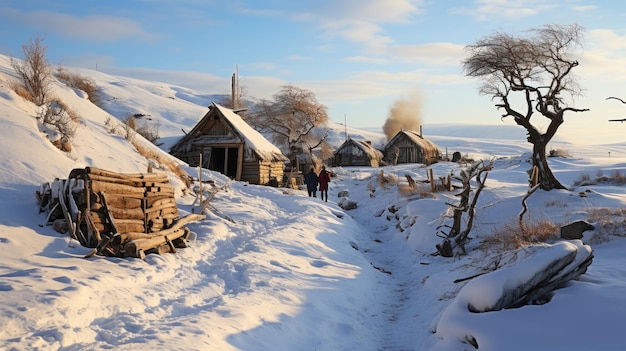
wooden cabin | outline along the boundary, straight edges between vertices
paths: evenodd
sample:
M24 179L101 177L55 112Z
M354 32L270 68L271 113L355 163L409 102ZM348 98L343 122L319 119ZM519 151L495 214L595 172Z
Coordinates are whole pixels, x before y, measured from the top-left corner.
M360 166L379 167L383 157L382 152L373 147L370 141L355 140L356 139L348 138L338 149L334 151L333 166Z
M250 126L236 113L232 110L212 102L204 117L197 123L195 127L171 148L169 153L192 166L198 166L202 162L202 167L222 173L233 179L240 181L246 181L252 184L269 185L277 185L282 182L284 162L288 160L279 149Z
M393 165L397 164L414 163L431 164L436 162L439 158L439 151L435 144L425 138L418 132L406 130L401 130L385 145L384 152L384 158L388 163Z

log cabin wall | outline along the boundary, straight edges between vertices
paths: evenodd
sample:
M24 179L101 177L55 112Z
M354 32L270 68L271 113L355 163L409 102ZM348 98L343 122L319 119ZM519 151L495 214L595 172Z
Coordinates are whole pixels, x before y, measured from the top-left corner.
M243 163L242 174L242 181L246 181L252 184L269 185L280 186L283 182L283 171L284 163L280 161L249 160Z
M379 165L378 161L371 158L366 153L361 150L357 150L355 146L343 148L335 153L334 160L335 165L340 166L361 166L378 167Z
M410 131L401 131L389 141L385 147L384 154L385 160L390 164L417 163L428 164L436 163L439 157L439 151L433 143Z
M422 148L418 145L412 142L406 138L399 138L393 144L387 145L386 150L387 150L386 155L390 160L395 157L394 153L394 149L398 148L399 153L397 159L397 164L412 163L424 163L424 154Z
M358 145L359 141L348 140L334 152L333 165L338 166L358 166L379 167L379 158L382 158L382 154L378 151L373 149L369 143ZM372 152L378 154L378 158L372 156ZM367 150L363 149L367 147Z

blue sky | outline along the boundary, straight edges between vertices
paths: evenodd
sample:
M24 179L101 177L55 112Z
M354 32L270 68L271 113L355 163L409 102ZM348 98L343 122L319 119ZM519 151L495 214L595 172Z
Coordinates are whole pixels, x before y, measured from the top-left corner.
M213 94L230 92L230 76L238 68L240 79L250 96L268 99L284 85L289 84L312 90L320 101L329 107L330 119L357 127L382 127L395 100L411 99L419 102L421 118L425 126L437 123L501 123L500 116L489 97L478 95L478 82L462 76L461 62L466 54L463 48L496 30L515 33L546 24L579 24L587 29L576 73L585 94L575 101L575 106L592 111L566 115L566 122L558 134L562 139L585 142L625 142L626 124L609 123L608 119L626 117L626 106L614 100L604 100L609 96L626 97L626 2L579 0L544 1L526 0L329 0L307 1L270 0L266 1L238 0L221 1L201 0L89 1L3 0L0 6L0 53L22 58L21 46L34 36L43 35L48 46L48 59L54 64L91 68L107 73L177 84Z

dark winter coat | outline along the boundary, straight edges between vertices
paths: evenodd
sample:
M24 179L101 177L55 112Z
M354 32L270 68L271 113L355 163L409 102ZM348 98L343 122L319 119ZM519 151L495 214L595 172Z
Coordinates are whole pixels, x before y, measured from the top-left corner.
M312 169L310 172L305 175L305 179L304 181L307 186L308 191L315 191L318 184L318 178L316 174Z

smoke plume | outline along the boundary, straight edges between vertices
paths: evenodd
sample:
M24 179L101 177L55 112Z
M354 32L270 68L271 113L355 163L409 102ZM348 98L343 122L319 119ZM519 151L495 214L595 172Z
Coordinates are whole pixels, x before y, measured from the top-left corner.
M391 106L388 117L383 126L383 131L387 137L388 141L401 130L409 130L418 132L419 128L422 123L421 118L421 105L419 97L415 95L409 97L411 98L398 100Z

